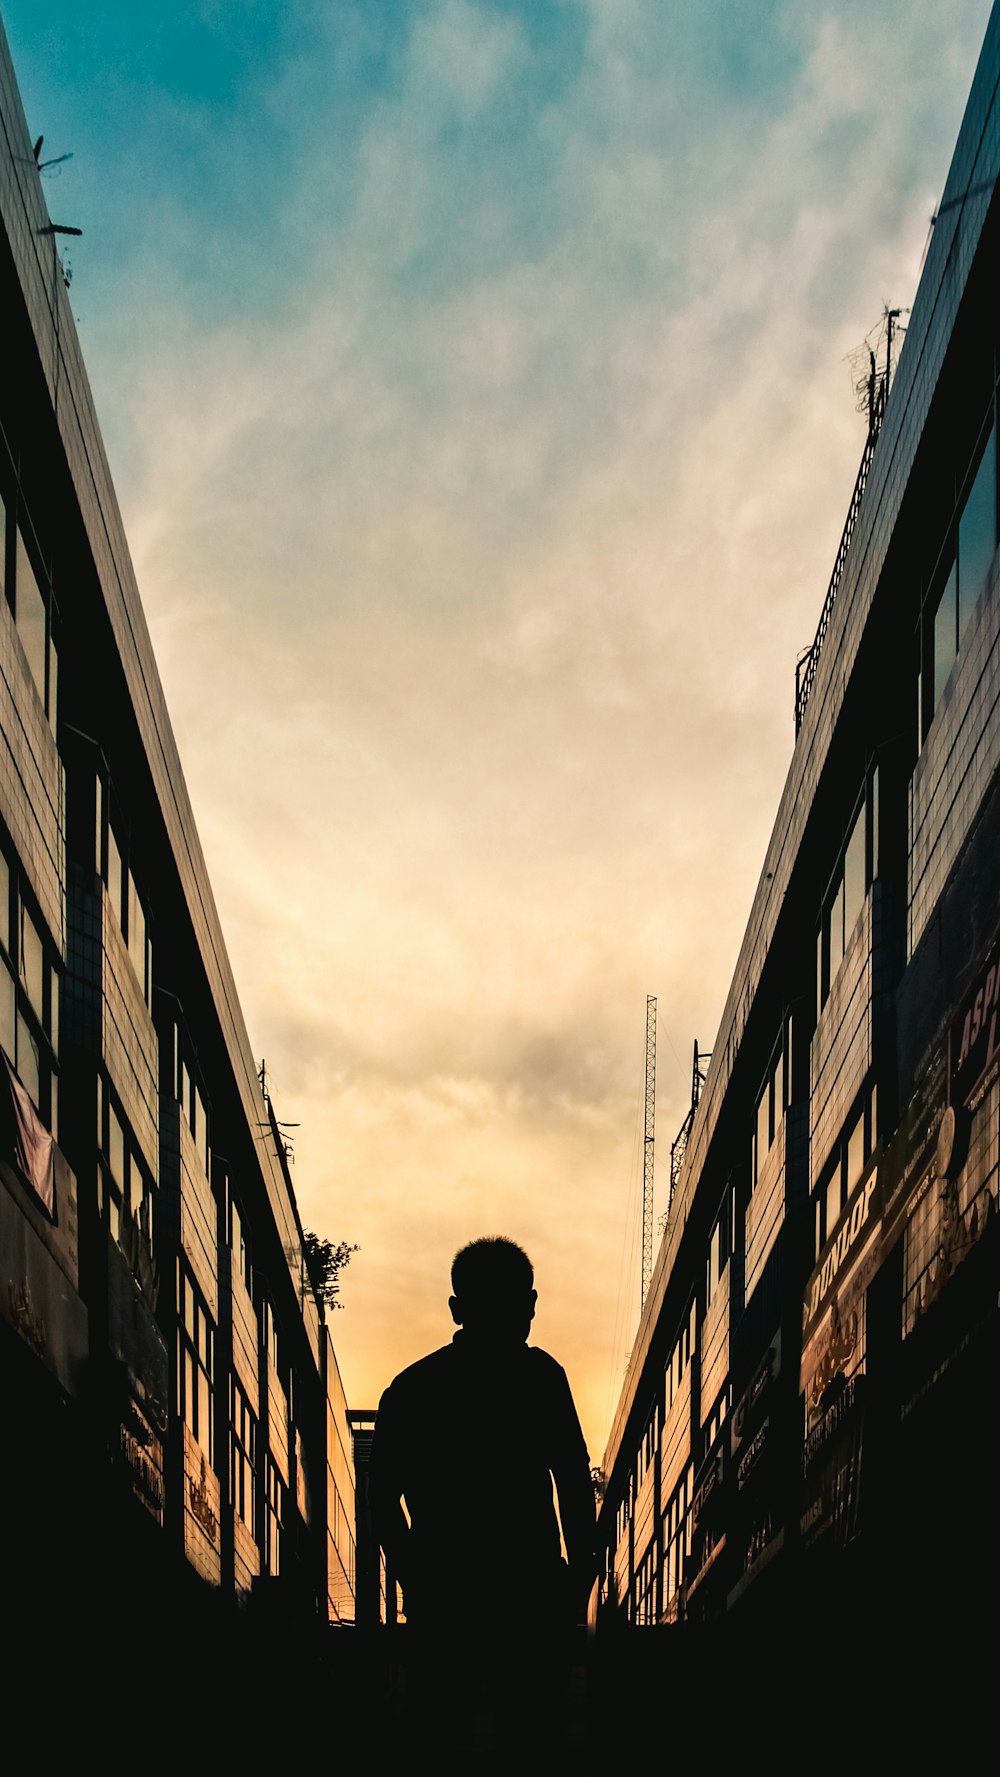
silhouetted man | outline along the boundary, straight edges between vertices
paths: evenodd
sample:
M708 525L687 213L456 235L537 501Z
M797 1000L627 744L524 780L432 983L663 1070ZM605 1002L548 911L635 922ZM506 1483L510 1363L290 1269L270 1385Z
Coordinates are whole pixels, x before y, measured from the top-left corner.
M400 1584L408 1623L436 1643L453 1675L464 1684L471 1662L490 1666L514 1711L527 1693L554 1689L573 1623L582 1621L595 1570L595 1499L586 1446L565 1372L547 1353L526 1343L537 1302L532 1266L524 1250L504 1238L477 1240L457 1253L452 1269L451 1314L459 1329L450 1343L404 1370L387 1388L379 1404L369 1470L369 1497L375 1533ZM560 1551L560 1522L568 1563Z

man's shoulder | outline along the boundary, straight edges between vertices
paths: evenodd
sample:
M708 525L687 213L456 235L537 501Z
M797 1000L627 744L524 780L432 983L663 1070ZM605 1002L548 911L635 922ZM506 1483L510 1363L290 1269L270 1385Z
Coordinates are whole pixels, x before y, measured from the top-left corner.
M542 1348L534 1346L526 1346L526 1353L536 1380L541 1386L552 1386L569 1387L568 1378L565 1370L559 1362Z
M542 1348L534 1345L527 1345L526 1350L529 1357L539 1371L562 1375L566 1373L563 1368L554 1357Z
M448 1344L426 1355L405 1368L396 1375L383 1393L382 1404L391 1395L393 1402L398 1403L424 1393L438 1384L454 1365L454 1347Z

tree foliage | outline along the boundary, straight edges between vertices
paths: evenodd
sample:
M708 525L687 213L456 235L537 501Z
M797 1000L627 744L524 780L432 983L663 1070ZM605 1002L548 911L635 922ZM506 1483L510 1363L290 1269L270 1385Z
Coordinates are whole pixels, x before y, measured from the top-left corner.
M335 1244L310 1231L304 1231L304 1257L310 1281L318 1299L326 1307L332 1309L342 1308L343 1304L339 1299L340 1275L354 1253L360 1250L358 1245L345 1242Z

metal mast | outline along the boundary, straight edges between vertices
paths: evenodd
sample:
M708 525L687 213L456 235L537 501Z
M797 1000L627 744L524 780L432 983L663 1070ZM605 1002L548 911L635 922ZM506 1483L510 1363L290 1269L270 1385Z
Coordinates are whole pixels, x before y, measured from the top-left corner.
M644 1146L643 1218L642 1225L642 1267L640 1313L644 1306L651 1279L652 1258L654 1168L655 1070L656 1036L656 996L647 996L646 1015Z

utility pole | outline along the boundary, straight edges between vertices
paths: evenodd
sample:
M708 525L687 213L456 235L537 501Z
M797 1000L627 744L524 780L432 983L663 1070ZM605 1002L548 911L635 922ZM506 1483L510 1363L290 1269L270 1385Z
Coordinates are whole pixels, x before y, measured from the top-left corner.
M642 1264L640 1314L643 1309L651 1280L652 1255L654 1169L655 1075L656 1033L656 996L647 996L646 1017L644 1148L643 1214L642 1221Z

